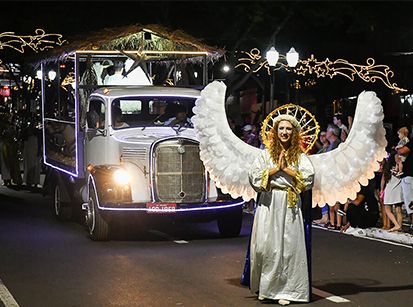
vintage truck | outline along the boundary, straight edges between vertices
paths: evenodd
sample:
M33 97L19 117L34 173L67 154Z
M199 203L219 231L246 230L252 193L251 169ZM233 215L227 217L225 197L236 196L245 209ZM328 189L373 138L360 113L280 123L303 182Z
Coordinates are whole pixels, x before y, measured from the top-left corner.
M170 86L156 86L152 85L136 86L126 85L124 76L112 82L104 78L99 69L111 63L125 63L128 58L122 53L75 52L62 61L42 61L42 95L44 162L50 168L46 180L53 198L53 212L60 220L68 220L76 213L83 213L91 240L106 240L110 238L111 224L115 221L120 223L125 216L139 217L153 219L169 218L181 221L189 220L202 221L217 220L219 232L224 236L237 236L241 230L243 201L222 194L209 177L200 159L198 142L190 120L192 108L200 94L199 89ZM57 71L57 78L53 80L47 78L50 69ZM144 84L151 83L149 78Z

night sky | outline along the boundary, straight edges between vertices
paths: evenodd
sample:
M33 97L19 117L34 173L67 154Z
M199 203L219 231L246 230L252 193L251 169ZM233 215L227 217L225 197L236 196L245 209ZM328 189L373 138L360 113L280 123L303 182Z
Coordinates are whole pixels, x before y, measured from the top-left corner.
M61 33L69 42L84 37L91 32L106 28L136 24L159 24L173 30L182 30L210 45L223 48L227 51L225 59L229 61L237 61L233 51L248 51L255 47L263 52L273 45L284 55L292 45L300 54L300 59L306 59L313 53L318 60L343 58L354 64L366 64L366 59L372 57L380 64L387 64L395 73L394 82L405 88L411 89L413 82L413 27L412 22L413 2L405 1L85 1L9 1L2 4L0 23L0 32L11 31L21 35L34 34L35 28L42 28L49 33ZM366 83L358 82L359 88L348 91L343 88L356 86L345 80L334 82L334 95L352 95L365 88ZM11 50L0 50L0 57L4 60L23 60L28 57Z
M230 51L234 49L248 50L253 47L264 49L274 42L280 51L285 52L292 46L306 56L313 53L319 56L364 58L371 55L378 57L395 57L391 53L413 51L413 30L411 13L413 9L413 2L377 1L239 1L87 1L8 1L2 3L2 12L0 22L0 32L11 31L24 35L32 33L39 27L49 32L60 32L67 38L104 28L125 25L159 23L174 30L180 29L212 45L216 45Z

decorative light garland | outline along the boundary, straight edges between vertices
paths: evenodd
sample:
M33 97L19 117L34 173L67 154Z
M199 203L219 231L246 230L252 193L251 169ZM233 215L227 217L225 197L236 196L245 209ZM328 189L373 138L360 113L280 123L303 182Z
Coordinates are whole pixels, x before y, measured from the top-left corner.
M61 85L61 86L64 90L68 91L67 86L75 83L75 76L74 72L69 72L66 77L62 80Z
M6 32L0 33L0 50L6 47L13 49L21 53L25 53L25 48L27 47L36 52L43 51L47 49L51 49L56 46L60 46L67 42L61 34L48 34L42 29L35 29L35 35L17 35L13 32Z
M389 80L394 76L394 72L386 65L380 64L376 64L374 58L368 58L365 65L353 64L343 59L339 59L332 61L327 58L323 61L318 61L312 54L307 60L300 60L295 68L291 68L285 63L279 62L275 70L283 68L288 71L292 71L299 75L316 75L317 78L328 77L332 78L339 75L346 77L353 82L356 76L366 82L375 83L376 81L380 81L387 87L398 92L404 92L408 90L398 87L397 83L393 83ZM243 67L244 71L249 72L255 65L259 65L253 70L253 74L264 68L267 70L268 75L271 75L271 69L266 59L262 59L259 49L254 48L249 52L242 51L240 52L248 56L237 59L239 63L234 68ZM280 60L285 60L285 56L280 55Z
M387 87L397 91L404 92L408 90L398 87L397 83L393 83L389 80L394 76L394 72L386 65L380 64L376 64L374 58L368 58L366 61L366 65L353 64L343 59L339 59L332 61L327 58L323 61L319 61L312 55L307 60L300 60L297 66L294 70L298 75L315 74L317 78L326 77L330 77L331 79L336 76L340 75L345 77L352 81L354 81L356 75L365 82L375 83L376 81L380 81Z
M238 59L239 64L235 65L235 69L242 66L245 72L249 72L254 66L254 65L258 64L258 67L251 72L255 73L264 68L267 70L268 75L271 75L271 72L270 67L266 59L264 60L260 59L263 57L260 54L260 50L257 48L252 48L250 52L242 51L240 52L247 55L247 57L243 57ZM282 62L281 65L283 65Z
M314 87L317 83L315 79L311 78L312 79L305 80L303 85L299 80L295 79L290 85L290 87L291 87L298 90L299 88L300 90L303 86L309 88Z

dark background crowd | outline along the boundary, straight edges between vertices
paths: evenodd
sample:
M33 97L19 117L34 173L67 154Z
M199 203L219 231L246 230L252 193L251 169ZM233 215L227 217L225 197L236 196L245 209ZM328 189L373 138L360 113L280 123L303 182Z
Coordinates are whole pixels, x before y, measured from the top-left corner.
M0 164L1 176L3 181L3 185L15 189L24 189L35 190L40 187L40 175L44 167L42 164L42 153L41 149L42 143L42 137L40 122L40 118L33 113L22 111L14 113L7 112L6 108L0 106Z

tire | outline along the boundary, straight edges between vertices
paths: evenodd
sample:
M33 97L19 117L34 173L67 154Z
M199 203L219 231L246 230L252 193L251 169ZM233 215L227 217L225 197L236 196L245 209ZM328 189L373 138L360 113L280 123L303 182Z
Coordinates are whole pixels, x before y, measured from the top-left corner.
M221 237L235 237L239 236L241 230L242 224L242 212L243 214L242 206L237 206L237 207L225 210L222 214L217 220L218 227Z
M71 220L72 216L72 208L70 203L68 203L62 202L61 195L61 188L59 184L58 183L54 185L53 192L53 212L56 218L61 221L67 221Z
M102 217L99 211L96 195L96 191L92 183L89 186L89 193L88 208L85 214L86 224L88 228L90 238L95 241L107 241L109 238L109 225Z

